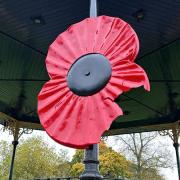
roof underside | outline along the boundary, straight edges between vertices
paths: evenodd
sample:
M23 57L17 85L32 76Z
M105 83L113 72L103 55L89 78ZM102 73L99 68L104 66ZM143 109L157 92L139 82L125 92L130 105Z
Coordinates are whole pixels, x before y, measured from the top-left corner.
M70 0L62 1L56 0L52 1L46 0L31 1L23 0L21 1L11 0L1 1L0 2L0 101L0 111L18 120L36 123L40 123L36 112L37 102L37 95L44 83L48 78L44 62L48 47L52 43L56 36L62 32L70 25L84 19L89 16L89 1L79 0ZM116 130L123 128L147 126L171 123L180 119L180 98L179 94L180 90L180 1L168 1L164 0L158 1L154 0L150 1L146 0L129 1L123 0L104 0L99 2L99 15L117 16L130 23L137 33L140 40L140 52L136 62L144 68L148 75L151 85L151 92L147 93L141 88L133 90L120 96L116 101L126 114L117 119L110 128ZM40 16L44 19L44 24L37 25L32 22L31 18ZM138 21L134 16L138 10L143 11L144 17ZM0 117L0 123L4 122L3 117Z

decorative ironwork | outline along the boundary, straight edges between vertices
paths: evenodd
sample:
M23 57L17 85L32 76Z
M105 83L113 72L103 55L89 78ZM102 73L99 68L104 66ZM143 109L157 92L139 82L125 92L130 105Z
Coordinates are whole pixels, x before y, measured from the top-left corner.
M33 129L23 128L20 126L21 122L14 119L9 119L7 120L6 120L3 127L3 131L8 131L10 135L13 135L14 139L15 140L19 140L22 135L25 134L31 134L33 131Z
M180 122L179 122L175 123L175 124L171 126L171 129L159 131L159 134L162 136L168 136L172 139L173 143L178 143L178 140L180 136Z

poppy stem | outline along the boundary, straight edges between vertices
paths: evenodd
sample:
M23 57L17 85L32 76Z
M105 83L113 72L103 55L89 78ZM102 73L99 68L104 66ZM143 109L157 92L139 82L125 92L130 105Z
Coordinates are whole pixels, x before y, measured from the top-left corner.
M80 175L80 180L101 180L104 178L100 175L99 170L99 162L98 158L99 154L99 144L94 144L90 146L89 147L89 148L84 150L84 161L85 169L81 176ZM90 17L97 17L97 0L90 0Z
M84 155L84 159L85 169L83 173L80 177L80 180L101 180L104 178L100 175L99 170L99 162L98 158L99 152L99 146L98 144L94 144L89 147L89 149L86 149Z
M97 17L98 11L97 4L97 0L90 0L90 17Z

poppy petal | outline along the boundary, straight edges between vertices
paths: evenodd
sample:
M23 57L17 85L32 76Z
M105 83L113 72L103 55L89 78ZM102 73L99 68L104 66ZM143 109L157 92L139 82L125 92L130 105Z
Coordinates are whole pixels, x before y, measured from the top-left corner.
M58 106L64 101L65 101L69 94L72 94L71 90L70 92L66 84L66 81L62 80L64 79L59 79L57 80L51 80L46 83L43 87L38 96L38 111L40 119L40 121L44 121L49 120L52 115L57 109Z
M101 95L97 94L90 97L90 96L86 98L82 97L74 96L69 95L65 101L60 105L54 113L50 113L50 109L46 110L53 116L47 116L40 114L42 124L45 128L48 134L56 141L62 144L70 147L81 148L87 148L91 144L98 143L102 134L107 130L108 130L112 122L117 116L122 115L122 111L117 104L108 99L103 100Z
M56 78L54 77L59 76L66 77L68 70L69 69L71 65L71 61L65 56L61 54L58 50L55 49L55 46L53 46L49 48L47 57L46 58L46 67L48 71L49 77L52 78Z
M137 55L139 48L139 42L136 34L132 28L124 21L118 18L105 16L100 16L96 18L88 18L84 20L69 27L65 32L61 33L51 45L48 51L48 54L46 60L46 64L48 71L50 77L52 78L58 75L66 76L71 65L80 57L86 54L93 53L98 53L102 54L107 57L110 61L114 62L118 57L118 61L126 59L132 61L133 61Z
M114 66L112 68L112 74L111 78L109 82L103 91L105 91L107 96L109 97L113 100L117 97L123 92L129 91L132 88L136 88L142 86L148 91L150 91L150 86L149 81L147 75L143 69L138 65L137 64L130 61L125 61L119 61L119 63L114 64Z
M104 37L105 39L103 47L102 47L100 52L104 55L111 61L112 61L118 57L118 60L122 60L127 59L131 61L134 61L138 53L139 49L139 41L137 36L135 32L131 27L131 26L124 21L118 18L114 18L110 19L109 17L105 16L106 21L110 21L112 22L111 25L108 25L107 23L107 28L109 28L109 33Z

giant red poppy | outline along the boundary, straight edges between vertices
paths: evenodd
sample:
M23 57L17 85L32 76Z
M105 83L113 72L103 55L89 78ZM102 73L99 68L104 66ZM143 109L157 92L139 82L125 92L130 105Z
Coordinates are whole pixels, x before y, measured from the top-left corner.
M114 120L123 113L121 109L114 101L114 99L124 92L137 87L144 86L145 90L150 90L149 82L145 71L138 65L134 63L134 62L139 50L139 42L136 34L129 24L118 18L105 16L101 16L94 18L88 18L80 22L69 27L66 31L59 35L49 48L46 60L46 64L50 79L43 87L38 97L38 111L40 120L42 125L46 131L53 139L61 144L71 147L78 148L86 148L92 144L98 143L102 134L107 130L108 130L113 120ZM106 58L111 68L111 72L104 85L99 89L88 94L79 94L72 90L68 83L67 77L72 67L76 62L80 62L81 57L92 54L97 54ZM99 69L99 75L103 74L103 68L97 65L94 69ZM91 63L95 62L90 58L85 62ZM76 79L80 86L86 84L86 80L84 84ZM91 73L87 72L86 77ZM77 77L72 75L71 77L75 78ZM100 60L99 63L104 62Z

